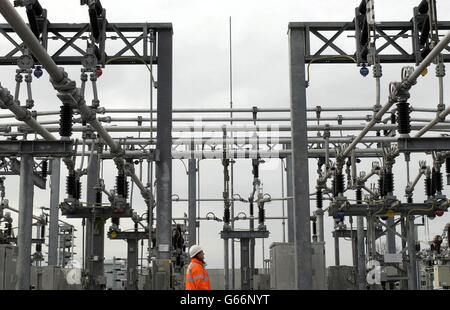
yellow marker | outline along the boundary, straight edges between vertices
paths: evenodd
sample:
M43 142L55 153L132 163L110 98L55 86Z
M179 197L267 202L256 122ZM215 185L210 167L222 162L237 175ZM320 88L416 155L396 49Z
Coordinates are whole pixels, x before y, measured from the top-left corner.
M386 215L390 218L394 217L395 213L393 210L388 210L386 213Z
M114 230L112 233L111 231L110 237L112 238L116 238L117 236L117 234Z
M425 69L421 74L422 76L426 76L428 74L428 70L426 67Z

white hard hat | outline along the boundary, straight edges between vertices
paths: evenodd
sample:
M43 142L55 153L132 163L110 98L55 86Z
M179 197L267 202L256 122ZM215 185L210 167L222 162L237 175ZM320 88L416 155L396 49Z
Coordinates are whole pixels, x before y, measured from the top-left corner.
M203 249L201 246L197 245L194 245L190 247L189 252L190 257L192 258L200 252L204 250Z

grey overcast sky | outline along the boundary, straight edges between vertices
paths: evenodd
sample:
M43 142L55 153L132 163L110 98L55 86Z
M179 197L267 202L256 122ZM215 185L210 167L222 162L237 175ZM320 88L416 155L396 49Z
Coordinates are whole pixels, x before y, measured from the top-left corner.
M324 21L352 21L359 0L319 0L315 1L295 0L230 0L226 1L212 0L132 0L126 1L102 0L109 22L172 22L174 31L173 108L225 108L229 106L229 17L232 16L233 76L233 104L235 108L266 107L289 107L289 68L287 28L289 22ZM375 102L375 82L371 75L363 79L355 65L311 65L311 85L307 92L308 106L373 106ZM108 108L149 107L149 75L144 66L107 66L98 83L100 105ZM39 0L43 7L47 9L49 21L71 23L88 22L87 6L80 6L79 0ZM223 268L223 243L218 236L223 224L214 222L202 222L200 228L200 243L205 247L206 259L210 268ZM420 0L376 0L376 21L410 21L414 7ZM201 197L206 198L220 198L223 190L222 168L218 160L201 161ZM437 83L432 66L428 75L422 78L412 92L411 105L418 107L434 107L438 104ZM35 109L40 111L57 110L60 105L46 75L33 83ZM251 160L240 160L236 162L234 192L247 198L252 189ZM269 239L257 242L256 267L262 267L263 254L268 259L270 243L283 241L283 227L281 221L268 221ZM279 162L262 168L261 177L265 192L275 197L281 196L281 175ZM187 198L187 177L181 160L173 160L173 194ZM383 65L382 104L387 100L389 83L400 79L401 65ZM447 213L441 218L437 218L424 228L419 228L419 239L424 242L441 232L449 218ZM406 178L403 158L398 158L395 168L396 196L403 199ZM105 240L105 258L126 257L126 242ZM326 265L334 265L334 246L331 237L334 222L326 215ZM8 176L6 184L7 196L11 206L18 207L18 176ZM0 68L0 82L12 92L15 86L15 66ZM35 214L39 214L39 207L49 204L49 190L44 191L35 188ZM202 203L200 217L211 211L219 217L223 217L223 205L219 203ZM437 0L439 20L450 20L450 2ZM347 241L342 243L341 264L351 265L351 244ZM105 164L105 181L107 189L113 188L115 172L112 165ZM267 206L267 216L282 216L281 203L273 202ZM77 258L81 256L81 220L67 220L78 227L76 246ZM145 211L144 202L134 190L133 206L140 215ZM355 47L354 38L344 38L339 41L349 54L353 54ZM187 210L187 203L173 203L173 217L182 216ZM316 179L316 160L310 160L310 188L313 193ZM426 159L431 163L431 156L412 156L411 175L416 175L419 159ZM79 83L80 67L65 67L71 78ZM0 54L11 49L8 40L0 38ZM416 201L424 200L422 180L414 197ZM358 170L370 171L371 161L364 160ZM236 214L241 211L248 213L248 206L236 202ZM122 220L122 229L132 228L131 220ZM236 267L239 267L239 243L236 247ZM61 184L61 200L65 197L64 178ZM445 77L445 94L447 98L449 87ZM87 89L87 99L92 98L92 92ZM311 202L311 212L315 210L315 203ZM19 12L25 17L24 8ZM62 177L67 173L64 166ZM83 190L87 189L83 179ZM6 22L0 16L0 23ZM313 46L318 47L315 39Z

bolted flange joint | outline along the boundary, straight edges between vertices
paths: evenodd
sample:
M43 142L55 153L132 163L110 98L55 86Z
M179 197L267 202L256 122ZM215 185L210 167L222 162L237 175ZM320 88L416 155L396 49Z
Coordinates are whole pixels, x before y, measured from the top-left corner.
M391 82L390 85L390 93L389 100L392 102L405 102L410 98L410 94L408 89L402 84L404 83L396 82Z
M63 68L59 68L63 75L63 79L58 82L54 81L50 76L50 81L56 91L60 92L72 92L76 90L76 82L69 79L68 76L67 72L65 72Z

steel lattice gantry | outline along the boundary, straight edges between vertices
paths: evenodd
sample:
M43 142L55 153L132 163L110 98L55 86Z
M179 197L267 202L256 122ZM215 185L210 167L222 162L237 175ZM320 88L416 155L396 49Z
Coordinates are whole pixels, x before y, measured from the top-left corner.
M113 64L140 64L144 61L149 64L157 64L157 55L156 44L152 45L155 50L151 51L150 42L156 42L157 38L156 33L162 31L171 31L173 26L169 23L108 23L105 26L105 33L102 37L99 46L99 52L100 56L99 63L103 65L106 63ZM54 46L60 46L62 41L63 44L57 51L50 55L57 65L80 65L86 53L86 47L80 43L86 44L90 31L90 24L86 23L76 23L72 24L64 23L51 23L42 21L42 26L43 30L40 39L44 48L49 50ZM2 42L9 42L11 46L11 50L4 55L0 55L0 65L15 65L20 56L25 46L10 35L15 32L9 24L0 24L0 34L7 39ZM118 52L109 52L109 44L113 42L120 42L123 46ZM142 43L142 49L137 49L135 46ZM130 37L135 38L129 42Z
M355 63L349 58L336 56L356 56L353 48L351 53L347 52L348 47L340 46L341 43L337 43L338 39L344 38L354 46L355 25L354 21L350 22L293 22L289 23L290 32L294 31L298 31L303 33L304 62L309 64L312 60L315 63ZM415 35L412 21L408 22L381 22L374 25L377 35L378 40L386 41L380 45L379 41L376 51L380 63L415 63L416 59L415 54L417 51L412 39ZM450 22L438 22L438 26L439 30L450 30ZM450 47L446 47L446 51L443 55L444 62L450 62ZM314 38L319 39L322 45L316 50L313 46ZM387 47L395 48L396 53L388 52ZM330 48L333 52L326 53ZM330 32L333 35L328 39ZM404 49L405 44L408 48Z

